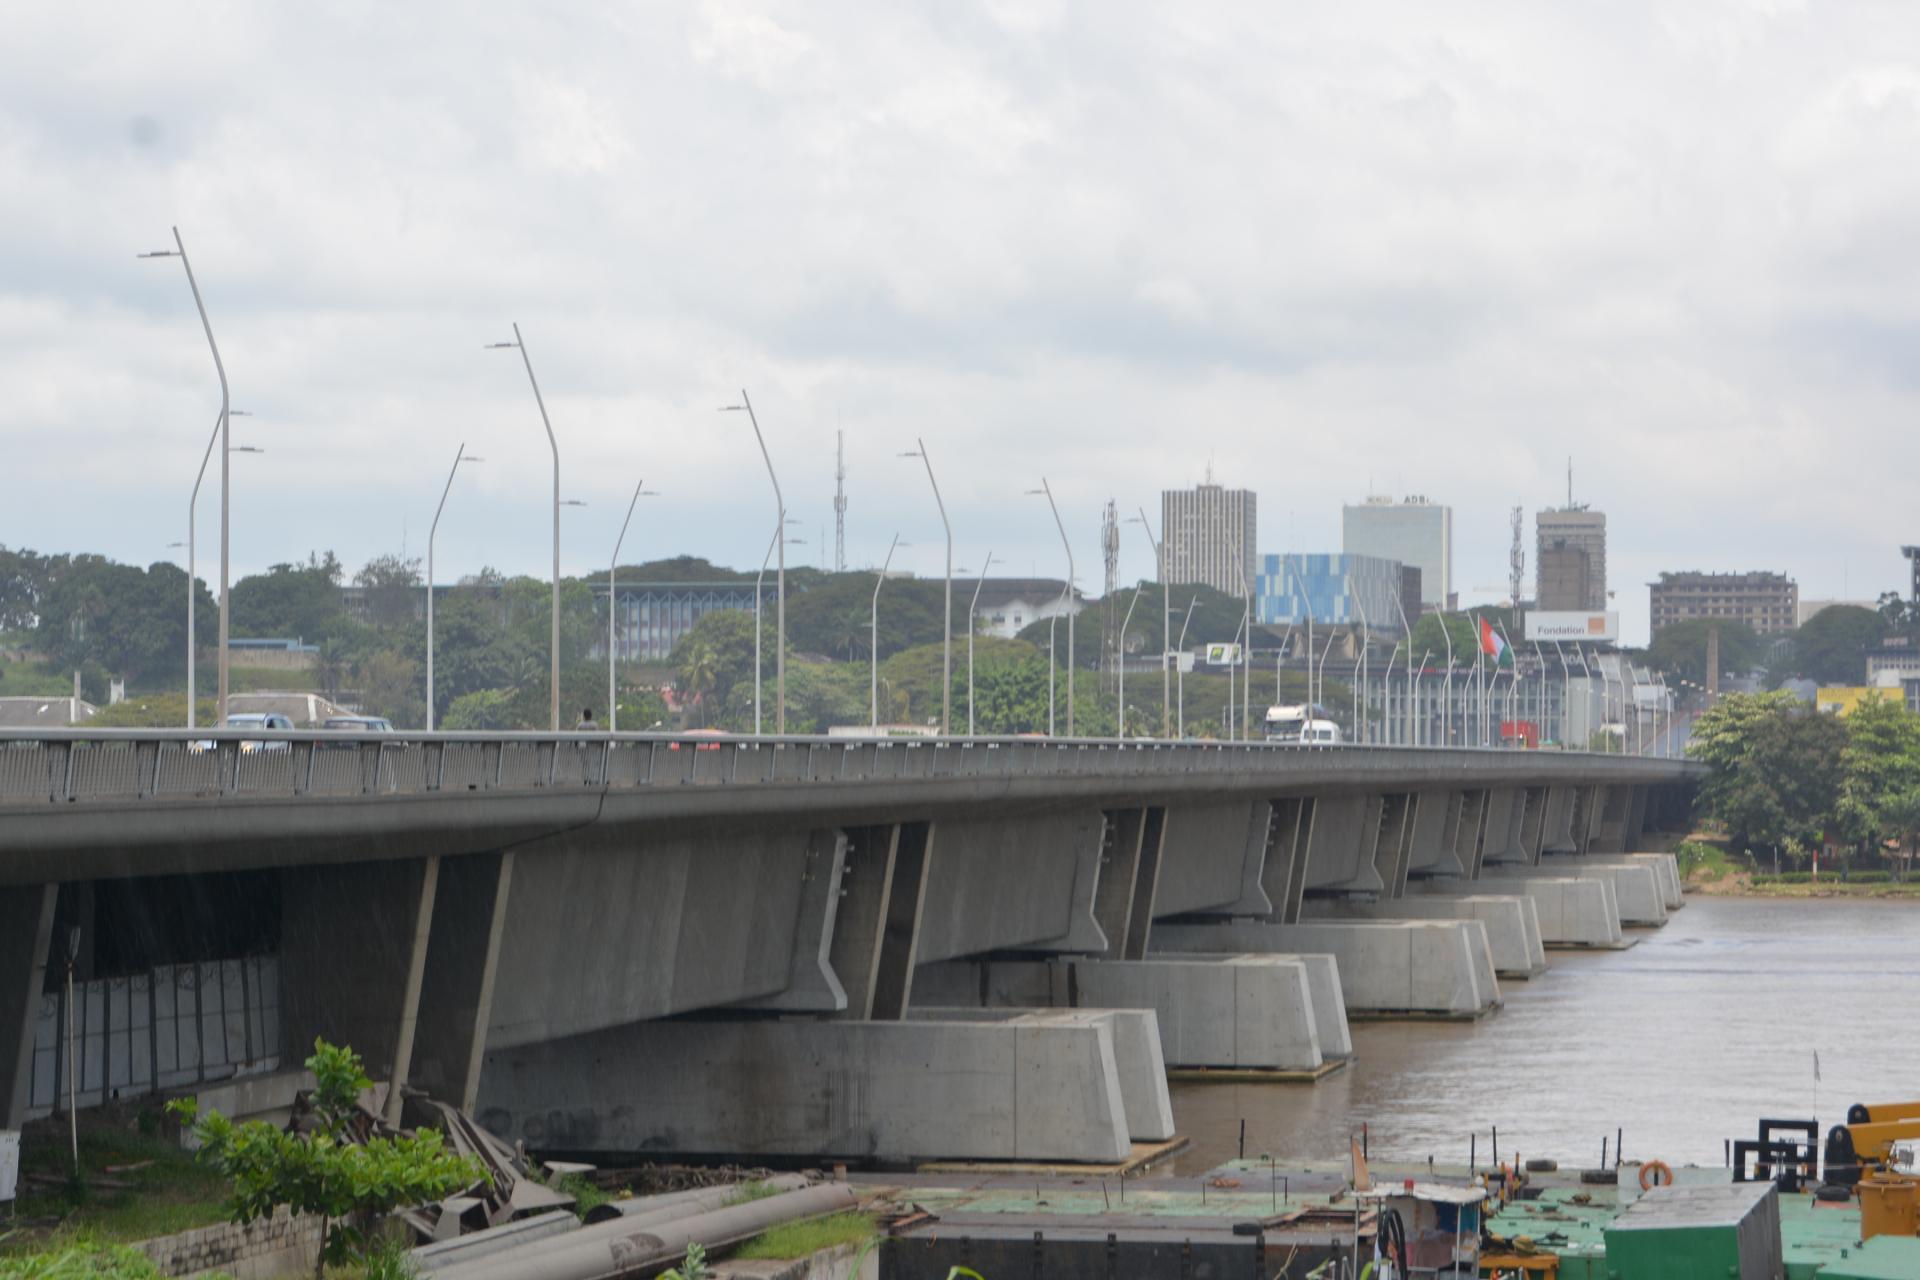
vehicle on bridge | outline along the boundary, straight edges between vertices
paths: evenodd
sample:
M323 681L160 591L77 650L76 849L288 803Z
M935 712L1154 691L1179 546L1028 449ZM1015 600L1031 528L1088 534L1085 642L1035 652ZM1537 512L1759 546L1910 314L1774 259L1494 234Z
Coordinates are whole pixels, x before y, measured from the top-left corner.
M396 731L388 718L373 716L333 716L325 719L320 727L325 730L361 733L392 733Z
M275 713L236 713L227 716L219 727L229 729L292 730L296 727L288 716ZM290 743L283 741L242 740L240 750L245 753L260 751L286 752L291 749ZM191 744L191 750L198 752L213 751L217 745L213 739L202 739Z
M1341 730L1325 708L1317 704L1276 704L1268 708L1265 718L1265 737L1268 742L1335 744L1343 741Z

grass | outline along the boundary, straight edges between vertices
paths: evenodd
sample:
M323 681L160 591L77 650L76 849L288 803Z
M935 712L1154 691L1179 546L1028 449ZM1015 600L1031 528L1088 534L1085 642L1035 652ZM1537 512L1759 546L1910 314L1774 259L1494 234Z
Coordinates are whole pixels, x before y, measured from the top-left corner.
M574 1212L584 1220L588 1212L615 1199L614 1195L598 1186L582 1174L568 1174L558 1179L554 1185L556 1189L575 1198Z
M844 1245L861 1243L873 1237L876 1231L875 1219L865 1212L848 1211L825 1217L782 1224L748 1240L735 1250L733 1256L740 1259L790 1260L809 1256L820 1251Z
M29 1253L0 1252L0 1280L158 1280L161 1274L143 1254L127 1247L95 1239L76 1239L63 1242L50 1248ZM8 1249L13 1242L9 1235L0 1235L0 1250ZM207 1280L221 1280L217 1273Z
M30 1126L23 1136L21 1196L16 1207L21 1226L0 1240L0 1262L33 1252L95 1247L140 1240L225 1221L226 1179L194 1162L192 1155L167 1139L83 1119L80 1135L80 1162L88 1184L77 1189L67 1181L71 1159L65 1126L47 1121ZM106 1167L147 1163L143 1168L108 1174ZM59 1186L28 1180L35 1174L63 1179ZM104 1187L96 1184L102 1177L122 1186Z
M781 1193L765 1179L741 1183L724 1203L729 1207L768 1198Z
M1736 870L1725 850L1719 846L1696 840L1687 840L1679 844L1674 851L1681 880L1719 881Z

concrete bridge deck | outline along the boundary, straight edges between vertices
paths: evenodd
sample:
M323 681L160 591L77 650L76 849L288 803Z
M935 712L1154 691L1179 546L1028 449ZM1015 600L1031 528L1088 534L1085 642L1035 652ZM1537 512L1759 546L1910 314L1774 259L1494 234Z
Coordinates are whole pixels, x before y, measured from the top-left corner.
M0 1107L15 1119L27 1109L51 956L78 927L86 978L224 954L210 936L277 957L279 1043L268 1047L291 1063L317 1033L356 1044L374 1070L476 1106L503 1134L565 1148L904 1157L955 1154L955 1134L1032 1157L1107 1159L1162 1125L1163 1065L1308 1070L1344 1054L1346 1013L1479 1016L1499 1005L1496 973L1533 974L1564 934L1618 935L1621 884L1663 909L1670 877L1628 859L1642 830L1681 817L1695 767L1682 761L1578 753L1049 739L729 739L590 734L387 735L69 731L0 737ZM917 1078L968 1080L970 1115L1009 1108L1004 1126L914 1122ZM1015 1098L1058 1100L1014 1114Z

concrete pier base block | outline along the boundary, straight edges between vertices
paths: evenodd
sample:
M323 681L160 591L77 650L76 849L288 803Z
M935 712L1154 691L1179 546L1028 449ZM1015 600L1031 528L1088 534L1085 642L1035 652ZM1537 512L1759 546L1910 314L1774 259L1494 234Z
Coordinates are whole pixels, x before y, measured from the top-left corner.
M1500 998L1484 927L1476 920L1315 921L1286 925L1255 921L1206 924L1157 923L1154 935L1156 953L1230 952L1323 953L1334 956L1348 1015L1410 1015L1461 1018L1476 1018L1498 1007Z
M990 1021L665 1020L638 1023L487 1054L477 1117L491 1132L539 1151L841 1157L892 1163L941 1158L1116 1162L1130 1154L1130 1139L1112 1018L1014 1018Z
M1533 900L1544 946L1549 947L1617 949L1626 946L1611 878L1564 875L1558 876L1511 876L1512 868L1504 868L1475 880L1471 885L1477 892L1489 894L1524 894Z
M1676 857L1670 853L1631 853L1543 858L1542 867L1577 874L1580 868L1595 865L1609 865L1627 867L1644 867L1652 872L1662 905L1668 913L1685 906Z
M1317 918L1398 919L1475 919L1485 927L1494 970L1499 978L1529 979L1547 970L1547 960L1534 901L1526 895L1476 894L1463 890L1456 880L1452 892L1432 892L1389 901L1322 905Z
M914 1021L991 1023L1032 1025L1081 1023L1105 1019L1111 1023L1117 1068L1129 1135L1134 1142L1157 1143L1176 1137L1167 1082L1167 1063L1162 1054L1162 1034L1153 1008L1133 1007L1022 1010L957 1007L941 1008L910 1008L908 1017Z
M1077 1004L1090 1007L1137 1007L1155 1010L1165 1062L1172 1067L1224 1067L1313 1072L1323 1066L1306 966L1293 957L1267 955L1177 958L1155 957L1140 961L1063 961Z
M1346 1006L1336 958L1329 953L1295 953L1290 958L1301 963L1305 969L1315 1018L1315 1032L1323 1059L1344 1061L1352 1058L1354 1053Z
M1620 860L1620 854L1597 857L1571 855L1551 858L1538 867L1517 869L1512 873L1527 876L1560 876L1601 877L1610 880L1621 923L1628 926L1657 927L1666 924L1665 892L1652 866Z

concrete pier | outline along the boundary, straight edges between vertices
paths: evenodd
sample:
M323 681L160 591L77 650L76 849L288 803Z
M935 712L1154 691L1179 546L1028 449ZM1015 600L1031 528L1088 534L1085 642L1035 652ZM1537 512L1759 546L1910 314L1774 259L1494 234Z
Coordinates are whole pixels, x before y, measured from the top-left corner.
M1542 868L1578 875L1581 868L1601 865L1643 867L1653 874L1663 907L1669 913L1686 905L1675 856L1670 853L1631 853L1575 856L1551 856L1542 859Z
M1540 866L1501 868L1502 874L1518 877L1563 877L1600 878L1609 881L1622 926L1657 927L1666 924L1665 892L1652 866L1616 860L1611 857L1599 859L1578 855L1546 858Z
M1543 943L1546 947L1615 949L1626 946L1611 878L1564 875L1510 875L1516 868L1502 867L1472 882L1478 892L1493 894L1523 894L1533 899Z
M866 1159L901 1163L927 1157L1114 1162L1129 1155L1131 1139L1113 1016L1035 1011L1001 1019L876 1022L790 1019L652 1021L489 1052L483 1073L478 1118L493 1134L545 1151Z
M1430 888L1424 893L1388 901L1353 901L1327 900L1309 904L1309 918L1333 920L1344 919L1392 920L1397 919L1477 919L1485 928L1494 970L1498 978L1529 979L1547 970L1547 961L1534 899L1525 895L1473 894L1471 885L1448 880L1443 888Z
M1485 928L1478 920L1443 920L1314 921L1291 924L1251 921L1193 924L1160 922L1154 932L1155 953L1325 953L1335 958L1343 998L1349 1014L1475 1018L1494 1010L1501 1002Z
M959 1007L1014 1010L1061 1009L1130 1009L1152 1011L1160 1040L1159 1053L1168 1068L1226 1067L1283 1071L1319 1071L1327 1061L1350 1057L1351 1045L1336 966L1331 955L1156 955L1141 961L1067 957L1045 960L956 961L923 966L916 980L917 997L940 1010ZM918 1004L909 1016L921 1016Z
M1135 1142L1166 1142L1176 1136L1166 1078L1166 1064L1161 1052L1162 1035L1153 1009L1137 1007L1103 1009L1091 1008L1034 1010L952 1007L916 1008L908 1013L912 1021L1038 1025L1066 1025L1106 1020L1111 1022L1116 1062L1129 1137Z

